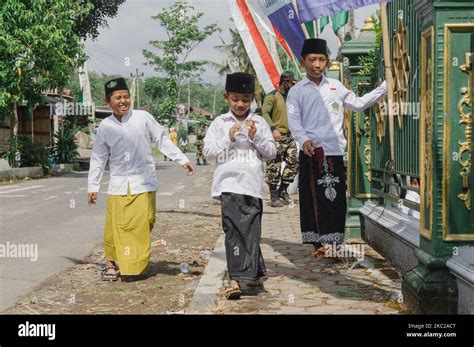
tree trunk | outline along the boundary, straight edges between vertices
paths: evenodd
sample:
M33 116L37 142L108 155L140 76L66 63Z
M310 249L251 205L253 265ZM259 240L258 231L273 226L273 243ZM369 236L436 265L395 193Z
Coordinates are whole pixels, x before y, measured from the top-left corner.
M18 103L14 102L12 111L13 111L12 115L10 118L10 122L11 136L13 137L17 137L18 133L18 121L17 104Z

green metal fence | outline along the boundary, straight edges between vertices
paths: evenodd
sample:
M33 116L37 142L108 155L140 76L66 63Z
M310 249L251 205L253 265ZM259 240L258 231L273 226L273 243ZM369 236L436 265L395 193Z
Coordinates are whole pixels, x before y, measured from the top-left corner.
M372 192L382 198L394 201L404 200L404 206L419 210L419 205L403 199L408 189L419 193L419 189L415 186L410 184L410 178L415 178L419 181L420 173L419 160L420 146L419 139L420 95L420 31L412 29L420 27L418 17L412 8L413 0L400 0L388 4L387 8L388 12L391 53L395 85L395 95L404 103L399 107L394 107L395 114L394 121L394 133L395 153L394 160L390 162L390 144L387 97L383 99L384 107L376 106L371 108L372 161L371 165L372 173ZM385 78L382 49L380 49L380 64L372 79L377 85ZM385 113L377 120L377 108ZM383 137L379 138L380 129L383 129Z

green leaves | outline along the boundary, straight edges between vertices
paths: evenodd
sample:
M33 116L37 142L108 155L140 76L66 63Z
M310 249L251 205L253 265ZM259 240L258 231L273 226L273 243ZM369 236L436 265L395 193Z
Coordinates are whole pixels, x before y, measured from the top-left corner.
M167 35L168 39L163 41L155 40L149 42L153 47L161 51L159 55L151 51L144 49L143 54L147 60L147 64L154 66L155 71L163 73L168 80L165 85L165 89L168 95L165 101L160 105L160 118L170 118L175 116L177 100L177 90L176 86L183 80L188 80L198 76L203 70L203 66L207 63L202 61L187 61L188 56L193 49L197 47L200 43L217 31L220 31L216 24L212 24L208 25L203 28L199 28L199 22L204 13L190 14L195 9L184 1L177 1L169 9L163 9L158 15L151 17L160 23Z
M362 56L358 58L358 64L363 67L357 72L361 76L366 76L370 75L376 71L379 65L379 61L381 56L380 51L381 46L382 42L382 29L380 19L380 14L378 10L377 13L371 16L375 28L376 36L375 40L374 47L366 56Z
M98 28L106 25L106 18L115 16L120 5L125 0L3 0L0 9L0 121L8 114L7 110L11 110L15 102L29 101L32 96L41 94L43 90L64 86L73 70L83 64L86 58L81 40L90 37L95 39L98 35Z
M8 139L0 154L0 156L6 159L12 168L21 167L42 166L44 173L46 174L49 168L48 157L49 155L47 150L44 146L42 142L38 141L33 142L29 136L23 136L13 137Z
M4 109L11 109L14 102L20 103L24 100L29 100L46 89L64 86L66 82L70 72L76 67L82 64L86 58L81 45L80 38L73 32L74 22L70 17L72 12L79 18L83 18L91 10L91 6L84 5L72 0L43 0L39 1L17 0L5 0L0 8L0 104Z
M73 129L71 126L65 125L62 130L62 132L58 132L54 134L54 140L52 149L53 155L57 163L65 164L69 164L74 163L79 155L77 151L78 147L76 143Z
M94 40L99 36L98 28L103 27L107 27L107 18L116 16L119 6L125 2L125 0L81 0L77 2L83 7L90 7L90 11L86 15L76 19L74 22L74 31L80 38L84 39L90 38Z

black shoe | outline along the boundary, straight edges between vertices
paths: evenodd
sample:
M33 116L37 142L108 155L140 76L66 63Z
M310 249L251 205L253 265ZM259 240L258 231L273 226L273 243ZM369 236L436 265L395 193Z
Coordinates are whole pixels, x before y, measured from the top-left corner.
M271 194L271 201L270 206L273 207L282 207L286 205L281 201L279 196L278 191L272 191Z
M209 165L209 163L205 160L204 159L203 165Z
M201 160L197 160L197 165L202 165L200 161Z
M290 198L288 193L285 189L284 191L281 191L279 195L280 198L284 205L290 205L292 202L291 198Z

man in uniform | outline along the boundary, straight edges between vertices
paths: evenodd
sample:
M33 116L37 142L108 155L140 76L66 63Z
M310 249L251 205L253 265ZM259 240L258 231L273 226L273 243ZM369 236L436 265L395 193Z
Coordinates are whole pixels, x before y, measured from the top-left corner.
M275 92L268 94L265 98L262 110L263 116L269 125L277 148L277 154L276 158L266 163L266 181L269 186L271 197L271 207L280 207L290 204L291 200L287 191L287 187L293 182L298 171L298 153L295 141L291 135L288 124L288 120L286 104L286 98L289 91L295 83L295 79L292 72L284 72L280 77L279 87ZM284 161L285 165L283 172L281 172L281 166Z
M202 159L204 165L208 165L206 159L203 154L204 143L204 139L206 135L206 131L205 124L204 122L200 122L199 126L196 132L196 145L197 151L196 155L197 165L201 165L201 161Z

